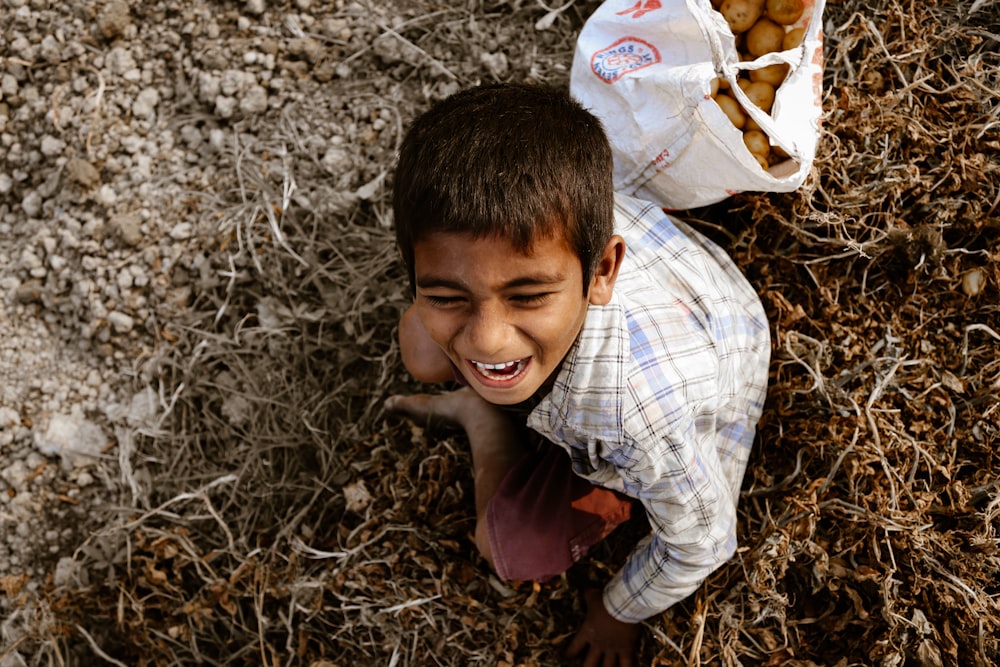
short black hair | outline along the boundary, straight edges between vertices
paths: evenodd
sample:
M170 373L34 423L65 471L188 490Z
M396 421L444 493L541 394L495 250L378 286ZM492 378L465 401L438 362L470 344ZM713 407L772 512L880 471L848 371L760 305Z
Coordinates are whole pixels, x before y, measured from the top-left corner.
M463 90L437 103L413 122L402 143L394 179L393 204L397 243L414 287L414 244L435 232L467 232L478 238L493 236L509 240L519 250L528 251L535 239L565 237L581 261L585 292L605 246L613 231L612 153L605 131L598 119L564 91L548 86L525 84L495 84Z

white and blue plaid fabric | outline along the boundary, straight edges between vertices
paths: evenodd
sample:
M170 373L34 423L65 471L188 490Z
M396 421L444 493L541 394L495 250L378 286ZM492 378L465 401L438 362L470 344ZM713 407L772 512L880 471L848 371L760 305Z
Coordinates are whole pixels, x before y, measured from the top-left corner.
M619 491L642 502L652 528L604 590L604 602L612 616L634 623L656 614L691 594L706 577L734 554L736 547L736 509L739 491L766 394L770 348L769 329L760 299L731 259L711 241L650 203L618 195L615 208L616 230L626 241L626 253L610 304L590 307L581 334L564 361L553 387L529 415L528 426L569 452L574 472L598 485Z

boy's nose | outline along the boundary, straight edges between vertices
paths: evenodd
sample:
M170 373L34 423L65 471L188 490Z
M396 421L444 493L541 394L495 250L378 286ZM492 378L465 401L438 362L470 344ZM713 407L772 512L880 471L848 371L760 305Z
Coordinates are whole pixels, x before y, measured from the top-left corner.
M476 311L467 326L466 332L470 346L475 353L481 356L483 361L499 361L494 356L503 351L509 339L509 325L500 308L483 306Z

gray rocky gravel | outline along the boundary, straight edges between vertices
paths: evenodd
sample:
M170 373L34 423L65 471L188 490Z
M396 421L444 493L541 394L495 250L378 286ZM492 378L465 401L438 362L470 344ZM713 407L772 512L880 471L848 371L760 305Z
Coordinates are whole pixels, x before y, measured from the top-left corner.
M520 23L475 20L469 8L359 0L92 0L0 0L0 667L27 664L28 645L45 635L40 591L84 580L73 553L99 547L87 539L128 509L149 508L151 477L135 443L154 432L170 409L172 388L162 379L164 359L174 353L175 332L192 313L223 312L230 302L216 297L259 266L252 240L270 243L301 260L283 238L273 212L295 206L305 219L331 221L367 206L384 232L392 222L382 204L389 165L409 116L423 103L444 97L463 86L506 77L565 80L572 44L549 31L520 35L517 50L506 47ZM276 309L257 294L256 315L265 329ZM224 414L235 420L245 408L229 402Z
M372 13L356 3L252 0L245 2L63 2L59 0L0 0L0 620L0 666L24 664L18 651L4 652L21 637L17 623L32 623L25 603L41 585L59 584L71 576L72 553L110 507L142 499L141 475L132 470L131 435L166 409L157 379L157 354L171 342L165 328L190 306L194 282L220 280L206 258L220 235L219 189L232 186L219 173L230 166L239 127L245 143L257 116L285 113L286 105L301 100L301 83L320 84L352 74L351 63L329 57L330 48L362 54L370 49L369 34L353 28L358 18ZM338 207L367 182L381 183L383 174L360 167L354 142L362 134L370 146L398 117L385 109L370 109L360 96L314 117L302 145L336 186L302 205Z

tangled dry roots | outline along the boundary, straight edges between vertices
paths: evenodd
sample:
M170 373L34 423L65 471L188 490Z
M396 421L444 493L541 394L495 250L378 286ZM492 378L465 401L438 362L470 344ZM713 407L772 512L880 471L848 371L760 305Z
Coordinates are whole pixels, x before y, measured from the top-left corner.
M647 623L640 665L996 665L1000 660L998 517L1000 513L1000 317L1000 164L1000 20L990 0L965 5L844 0L826 6L825 125L814 172L802 190L788 195L748 194L690 213L695 224L721 241L759 289L772 322L774 347L770 394L741 504L739 553L687 601ZM630 527L561 580L542 586L505 586L489 575L472 549L468 457L460 433L429 436L416 426L383 418L380 401L391 392L412 390L399 365L393 327L408 294L392 243L385 188L377 173L349 197L334 191L296 138L315 110L299 107L259 122L232 151L228 198L214 203L220 231L185 318L166 327L175 345L158 360L162 385L151 388L163 410L158 423L122 440L123 506L78 549L72 583L50 590L36 621L37 663L160 665L558 665L562 643L582 616L577 584L604 581L627 554ZM435 22L413 22L399 33L445 69L457 71L475 36L470 25L492 21L532 34L541 9L516 5L446 10ZM564 83L569 50L586 10L557 21L536 46L535 70L510 74ZM386 97L403 126L419 110L421 69L403 80L413 94L405 109Z

